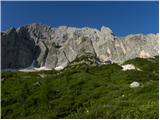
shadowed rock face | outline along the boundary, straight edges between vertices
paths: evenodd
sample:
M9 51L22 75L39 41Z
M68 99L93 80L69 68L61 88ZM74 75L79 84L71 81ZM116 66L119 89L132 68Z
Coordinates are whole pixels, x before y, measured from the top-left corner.
M143 58L152 57L158 55L158 34L149 34L145 35L141 34L130 35L123 37L119 37L115 36L109 28L103 26L100 30L84 27L86 28L75 28L71 27L61 26L57 28L52 28L48 26L41 24L32 24L17 28L19 29L12 28L5 32L0 33L2 37L1 42L1 53L2 57L1 64L2 69L7 68L23 68L27 67L31 65L33 61L36 61L38 67L45 66L49 68L55 68L59 66L66 67L69 63L73 61L79 56L83 54L91 54L102 63L108 61L117 62L115 63L120 63L132 58L139 57Z
M10 30L5 33L1 33L2 38L1 41L1 55L2 59L1 64L2 69L5 68L22 68L28 66L30 66L33 60L34 56L34 50L35 44L33 39L31 39L25 28L22 28L18 31L17 32L15 28L11 28Z

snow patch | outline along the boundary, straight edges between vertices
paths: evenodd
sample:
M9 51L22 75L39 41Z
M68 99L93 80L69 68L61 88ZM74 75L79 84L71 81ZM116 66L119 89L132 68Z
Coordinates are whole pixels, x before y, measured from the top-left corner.
M39 68L34 68L35 70L39 71L46 70L44 71L51 70L53 69L49 68L48 68L44 66Z
M132 70L136 69L134 70L143 71L141 69L136 67L132 64L128 64L120 66L123 68L122 71Z
M26 67L28 68L18 70L18 71L25 72L33 72L40 71L45 70L43 71L53 70L44 66L39 68L36 68L32 66L29 67Z
M20 69L17 71L24 72L34 72L36 70L32 69L24 68L26 69Z
M125 64L127 65L122 65L122 69L123 67L122 71L131 70L136 69L134 65L132 64Z
M53 68L58 71L61 70L65 69L64 68L64 66L60 66Z

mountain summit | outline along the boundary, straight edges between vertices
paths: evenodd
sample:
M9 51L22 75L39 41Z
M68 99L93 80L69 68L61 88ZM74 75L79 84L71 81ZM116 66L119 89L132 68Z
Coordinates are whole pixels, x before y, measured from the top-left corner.
M137 57L144 58L153 57L158 55L158 34L149 34L145 35L141 34L130 35L122 37L115 36L110 28L104 26L99 30L91 28L86 27L82 28L78 28L63 26L57 28L53 28L43 24L39 24L33 23L35 24L26 25L16 29L12 28L5 32L1 32L1 45L2 51L1 49L2 60L1 65L2 69L9 68L25 68L30 66L34 64L35 67L42 67L53 68L60 67L64 68L73 61L80 56L85 54L89 54L95 58L95 60L98 60L99 64L108 62L109 61L117 63L121 63L127 60L132 59Z

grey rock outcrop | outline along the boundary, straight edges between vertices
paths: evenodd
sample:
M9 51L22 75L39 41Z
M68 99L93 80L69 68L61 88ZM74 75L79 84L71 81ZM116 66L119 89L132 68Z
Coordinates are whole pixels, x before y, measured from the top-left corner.
M149 34L145 35L141 34L129 35L124 37L120 37L116 36L112 33L112 30L107 27L103 26L100 30L84 27L86 28L77 28L71 27L61 26L57 28L52 28L46 25L33 23L35 24L26 25L21 27L17 29L13 28L10 29L6 32L1 32L1 57L2 55L1 67L2 69L9 68L23 68L27 67L31 65L33 61L36 61L38 67L44 66L48 68L55 68L61 66L65 67L73 61L79 56L83 54L91 54L102 63L107 61L111 61L116 63L120 63L130 59L138 57L145 58L152 57L158 55L158 40L159 42L158 34Z
M34 56L34 49L35 43L34 45L34 40L30 38L30 37L26 31L25 28L22 28L18 31L17 32L15 28L11 28L11 29L6 32L7 33L2 33L1 40L1 65L2 69L5 68L22 68L28 66L30 66L33 60Z

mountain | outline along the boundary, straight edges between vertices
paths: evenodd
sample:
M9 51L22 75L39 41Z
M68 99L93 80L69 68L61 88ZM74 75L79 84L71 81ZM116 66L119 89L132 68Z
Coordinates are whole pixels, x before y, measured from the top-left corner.
M123 63L123 62L137 57L144 58L154 57L154 56L158 55L158 34L149 34L145 35L141 34L129 35L122 37L115 36L110 28L102 26L100 30L95 29L86 27L82 28L78 28L62 26L58 27L59 28L50 27L46 25L33 23L33 24L23 26L19 28L15 29L14 27L5 32L1 32L1 54L2 58L1 63L1 69L12 68L16 69L21 68L25 68L30 66L34 64L35 67L39 67L54 68L59 67L63 68L74 61L79 57L83 55L90 55L96 60L98 64L106 63L110 62L115 63Z

